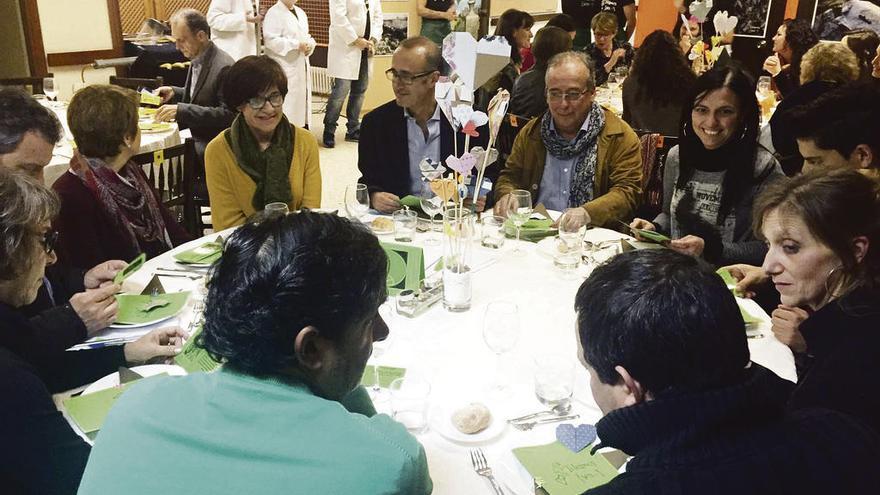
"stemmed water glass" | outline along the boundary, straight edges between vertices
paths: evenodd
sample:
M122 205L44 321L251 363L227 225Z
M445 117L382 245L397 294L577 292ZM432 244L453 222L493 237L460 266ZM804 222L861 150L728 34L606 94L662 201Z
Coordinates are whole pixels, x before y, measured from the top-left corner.
M345 202L345 207L349 217L362 221L363 217L369 212L370 200L367 185L358 183L353 186L346 187Z
M57 101L58 92L55 86L55 82L53 77L44 77L43 80L43 92L51 102L53 101Z
M429 215L430 219L430 233L423 243L426 245L439 245L440 241L434 233L434 227L435 217L442 212L442 198L436 195L431 188L429 183L424 183L420 195L420 205L425 214Z
M496 355L496 372L491 389L496 392L503 392L507 387L501 370L502 360L502 355L514 349L518 340L520 329L520 320L518 310L518 306L514 303L506 301L495 301L488 304L484 313L483 330L483 337L486 344Z
M516 228L516 248L510 253L514 256L519 257L525 256L526 252L520 246L520 240L521 228L528 220L532 212L532 201L530 192L525 190L514 190L509 195L508 212L508 216Z
M378 310L379 317L383 320L388 329L388 334L385 339L372 342L372 349L371 358L373 369L373 384L370 390L371 399L375 402L387 400L389 396L387 390L382 388L380 382L379 363L379 359L387 353L392 343L392 324L394 312L394 302L389 298L386 302L381 305Z

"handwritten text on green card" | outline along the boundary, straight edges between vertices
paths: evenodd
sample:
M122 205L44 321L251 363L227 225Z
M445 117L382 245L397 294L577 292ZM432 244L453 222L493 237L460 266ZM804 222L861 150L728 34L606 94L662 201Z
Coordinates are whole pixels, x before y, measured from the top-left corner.
M186 342L180 353L174 359L175 363L185 369L188 373L201 372L210 372L219 367L221 363L214 360L205 349L197 345L197 337L203 328L199 327L190 337Z
M591 455L589 447L577 453L571 451L556 440L551 444L513 449L513 453L519 461L534 478L539 485L551 495L577 495L589 489L608 483L617 475L617 471L602 454Z

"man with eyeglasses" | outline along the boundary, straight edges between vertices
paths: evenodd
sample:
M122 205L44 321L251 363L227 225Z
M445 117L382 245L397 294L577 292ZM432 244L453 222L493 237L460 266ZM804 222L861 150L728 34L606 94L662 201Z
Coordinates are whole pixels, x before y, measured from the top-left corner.
M495 213L506 217L511 190L528 190L534 203L541 203L548 209L562 211L571 208L583 208L588 222L595 226L615 227L618 221L630 220L636 208L641 194L642 164L639 139L631 128L611 111L594 103L595 91L594 73L588 58L583 53L565 52L550 58L545 78L549 111L527 124L517 136L509 157L495 185Z
M392 66L386 73L395 94L395 99L373 110L364 117L361 129L363 139L359 143L358 166L362 175L360 182L368 186L372 207L383 213L390 213L400 208L400 198L409 195L419 195L424 185L419 164L426 158L438 164L455 151L454 139L458 139L459 154L464 148L463 134L456 135L435 99L435 86L440 76L441 53L439 47L428 38L419 36L404 40L392 56ZM483 132L480 137L471 139L471 146L485 145L487 132Z
M192 134L198 161L203 164L204 151L207 144L223 130L228 128L235 116L234 112L224 105L221 91L223 78L226 71L235 61L232 57L214 44L210 38L210 28L204 15L193 9L188 8L175 11L170 20L172 32L177 47L191 62L184 87L165 86L158 88L157 93L162 99L163 105L157 110L155 118L157 122L176 121L182 129L189 128Z

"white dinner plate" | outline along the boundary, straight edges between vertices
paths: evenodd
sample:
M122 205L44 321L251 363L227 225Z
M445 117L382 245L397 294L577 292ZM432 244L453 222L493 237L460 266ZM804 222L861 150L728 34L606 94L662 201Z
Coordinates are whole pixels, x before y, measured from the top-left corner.
M176 365L158 364L131 367L130 369L144 377L147 377L161 374L165 374L173 376L182 376L188 373L181 367ZM91 384L83 390L82 394L86 395L119 385L119 372L114 372L98 380Z
M506 428L507 424L506 420L497 413L497 408L493 410L492 405L486 404L492 414L491 422L488 427L480 432L473 434L466 434L459 431L452 422L452 416L453 412L468 404L462 403L453 407L437 408L433 413L430 423L431 428L445 438L456 443L469 444L475 444L489 441L499 436Z

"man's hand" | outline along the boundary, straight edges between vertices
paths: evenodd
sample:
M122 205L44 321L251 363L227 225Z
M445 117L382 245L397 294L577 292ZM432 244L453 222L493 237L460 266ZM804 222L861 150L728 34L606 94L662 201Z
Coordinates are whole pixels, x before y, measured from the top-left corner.
M163 86L158 88L154 93L159 96L162 100L163 104L168 102L172 100L174 96L174 92L172 87L168 86Z
M94 267L84 274L84 287L87 289L95 289L112 282L118 271L126 267L127 263L121 260L110 260Z
M806 352L807 348L806 342L799 330L799 325L809 317L809 313L800 308L788 306L780 304L777 309L772 312L771 317L772 326L771 329L778 340L789 347L793 352L800 353Z
M694 256L700 256L705 248L705 240L697 236L688 235L678 239L676 239L669 242L669 247L674 250L682 253Z
M77 315L83 322L86 327L89 336L107 327L116 319L118 311L118 304L114 296L121 288L118 284L112 284L96 289L92 289L75 294L70 298L69 303Z
M629 225L630 228L635 229L652 231L656 231L656 226L652 223L646 220L639 218L635 218ZM633 233L633 234L637 240L642 241L644 240L637 232Z
M456 7L454 2L448 11L445 12L445 18L450 21L454 21L458 18Z
M750 298L754 297L757 289L768 282L770 278L762 268L745 264L736 264L724 267L731 275L738 282L735 289L737 293L743 297Z
M124 345L124 355L127 363L131 365L141 364L159 357L170 358L180 353L183 342L188 336L183 330L177 327L169 327L154 330L145 335L133 342ZM165 359L166 363L171 359Z
M507 218L508 214L509 207L510 197L509 193L497 199L493 209L495 215Z
M250 23L261 22L262 22L264 18L264 14L250 14L246 15L246 21Z
M176 117L178 105L163 105L158 108L154 117L154 122L168 122L176 120Z
M352 44L354 46L362 50L369 49L373 46L371 41L361 37L355 40Z
M476 203L475 207L475 211L480 213L485 210L486 200L486 196L479 196ZM463 204L466 208L471 206L473 203L472 199L469 195L468 197L464 199Z
M371 194L371 204L374 209L382 213L392 213L400 208L400 198L393 194L385 192L375 192Z

